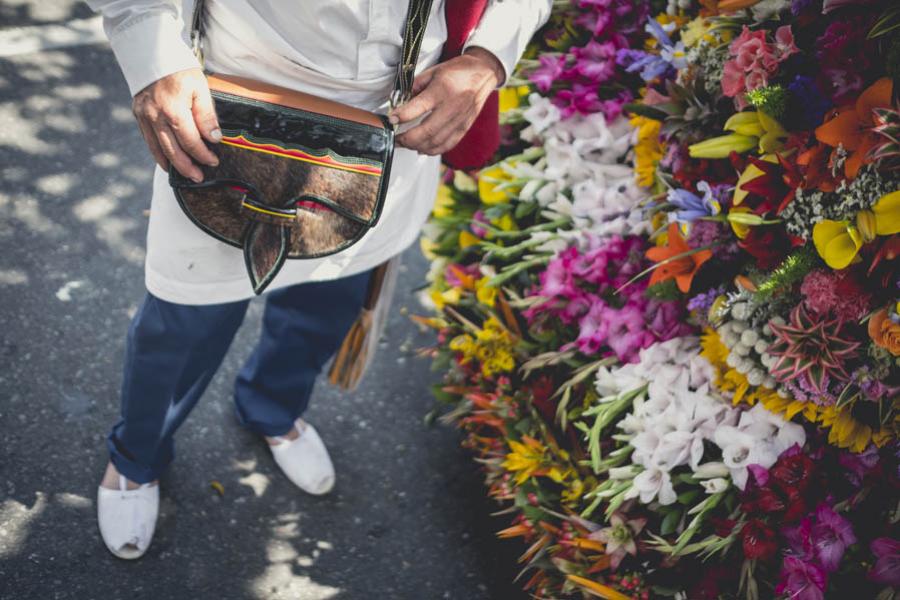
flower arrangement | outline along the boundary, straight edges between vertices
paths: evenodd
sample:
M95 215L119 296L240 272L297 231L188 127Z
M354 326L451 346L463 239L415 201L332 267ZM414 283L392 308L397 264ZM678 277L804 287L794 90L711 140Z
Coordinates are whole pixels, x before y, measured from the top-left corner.
M681 599L900 597L900 167L900 11L888 0L629 0L561 0L501 97L505 143L492 165L478 172L447 171L421 248L433 263L423 300L435 313L416 320L437 330L437 345L424 351L444 377L434 390L443 421L457 423L485 471L487 489L513 519L498 535L525 541L523 586L534 598Z

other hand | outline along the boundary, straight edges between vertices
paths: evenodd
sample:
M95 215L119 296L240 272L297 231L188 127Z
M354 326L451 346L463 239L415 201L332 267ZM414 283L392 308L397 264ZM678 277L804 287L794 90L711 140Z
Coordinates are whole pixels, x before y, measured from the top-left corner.
M160 79L143 89L134 96L132 108L143 136L153 157L160 166L167 171L171 164L178 172L196 182L202 181L203 175L198 163L213 166L219 164L216 155L205 145L203 139L216 144L222 138L207 82L201 69L196 68L176 72Z
M490 93L503 81L505 74L502 64L491 52L478 47L472 47L462 55L428 68L415 78L412 99L391 112L389 120L396 125L412 121L430 112L422 122L397 137L398 144L428 155L440 155L454 147L468 130L481 110Z

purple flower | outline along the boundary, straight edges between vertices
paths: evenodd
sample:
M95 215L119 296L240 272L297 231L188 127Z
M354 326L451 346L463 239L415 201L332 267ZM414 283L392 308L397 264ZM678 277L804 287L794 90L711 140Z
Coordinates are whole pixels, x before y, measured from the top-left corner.
M882 537L872 541L870 548L877 561L869 573L869 578L877 582L892 586L900 586L900 541L886 537Z
M529 80L533 82L541 92L545 92L549 91L555 81L561 77L564 69L565 57L556 55L544 54L539 57L540 66L529 75Z
M627 72L632 73L639 72L640 76L644 81L649 82L662 77L668 77L674 74L674 70L671 65L659 56L638 50L624 48L617 51L616 57L616 61L620 66L624 67Z
M684 189L678 189L670 190L667 195L667 202L679 209L675 213L675 219L682 223L691 223L696 220L718 214L721 210L721 205L714 197L713 191L707 181L700 181L696 186L698 190L703 193L702 197Z
M483 210L478 210L473 215L470 227L472 233L480 238L485 238L489 232L484 227L490 224Z
M824 592L827 580L827 575L820 567L793 556L788 556L784 560L779 583L775 591L779 594L784 594L792 600L825 600Z
M602 104L600 103L596 86L575 83L571 90L561 90L554 99L554 104L560 108L562 118L569 118L576 114L588 114L595 113L601 110Z
M578 75L590 80L596 84L601 84L609 80L615 73L616 45L610 42L600 43L592 39L586 46L573 48L571 52L575 59L575 64L573 71Z
M822 123L826 112L833 106L831 100L825 96L812 78L798 74L788 86L789 96L789 114L792 127L798 130L806 130L814 128Z
M794 16L798 16L812 4L814 0L792 0L791 5L791 11Z
M878 452L874 446L871 446L861 453L857 453L846 451L842 451L839 456L839 462L844 471L844 476L855 486L860 486L867 473L871 472L878 464L879 460Z
M783 534L791 550L791 555L804 561L809 561L813 559L812 526L812 521L808 517L802 519L798 525L792 527L788 527L783 530Z
M828 572L833 572L838 569L846 548L856 542L856 537L853 532L851 523L839 515L829 505L821 504L816 511L816 523L813 527L812 534L815 554L824 569Z

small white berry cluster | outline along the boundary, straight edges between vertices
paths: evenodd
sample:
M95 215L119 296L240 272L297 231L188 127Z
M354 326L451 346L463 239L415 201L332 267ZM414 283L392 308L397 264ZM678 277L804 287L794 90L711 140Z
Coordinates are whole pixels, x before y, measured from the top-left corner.
M723 343L730 351L726 363L740 373L746 376L751 386L763 386L775 390L783 397L787 397L787 391L779 388L777 380L769 373L769 369L778 359L767 352L774 340L773 333L768 323L757 329L749 322L750 306L745 302L735 302L730 309L731 319L718 326L716 330ZM778 325L785 324L781 317L776 317L771 321Z

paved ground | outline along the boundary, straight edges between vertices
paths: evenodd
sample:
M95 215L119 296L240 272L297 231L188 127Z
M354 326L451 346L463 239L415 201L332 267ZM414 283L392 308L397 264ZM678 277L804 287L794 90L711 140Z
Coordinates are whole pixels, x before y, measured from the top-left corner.
M338 474L337 489L327 498L306 497L280 476L263 443L239 428L232 417L229 386L259 327L260 303L255 303L222 370L178 437L179 459L163 480L162 513L157 536L147 556L134 564L112 558L101 545L95 523L94 489L106 460L102 440L116 413L124 330L143 293L142 262L151 165L131 119L126 89L107 47L84 45L0 59L0 377L0 599L332 599L513 599L522 597L508 581L514 576L517 544L496 541L492 533L506 522L487 516L496 506L484 499L479 471L458 446L458 433L445 427L426 428L422 419L431 407L428 364L412 356L412 350L428 342L399 311L417 308L411 290L421 282L426 264L414 249L408 255L388 336L377 364L360 391L346 395L322 385L315 394L308 414L330 446ZM83 9L69 2L4 2L0 2L1 25L25 25L85 17ZM210 487L211 479L224 484L223 498Z

